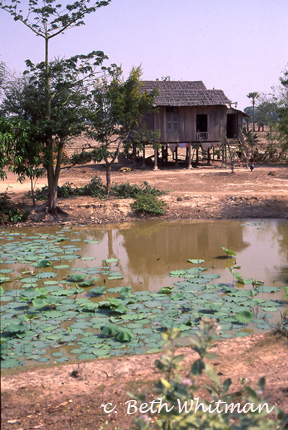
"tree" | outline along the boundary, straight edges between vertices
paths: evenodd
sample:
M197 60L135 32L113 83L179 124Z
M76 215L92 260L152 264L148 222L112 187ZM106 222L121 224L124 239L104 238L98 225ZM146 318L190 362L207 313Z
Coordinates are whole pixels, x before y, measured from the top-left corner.
M101 53L96 52L88 55L75 56L68 59L58 60L49 63L50 77L51 111L49 120L45 115L46 107L45 88L43 84L45 80L45 62L35 65L27 61L28 68L24 73L22 80L18 79L16 82L11 82L5 91L6 97L2 104L3 109L14 128L13 132L16 138L14 148L14 155L11 169L22 179L27 176L32 180L40 174L39 167L41 163L48 170L53 168L53 173L49 178L50 191L52 189L51 203L56 207L57 186L60 174L63 151L65 145L73 136L77 136L84 130L83 117L83 105L87 96L87 88L95 78L96 68L105 56ZM22 134L18 131L21 124L23 127Z
M285 70L282 77L280 77L281 87L280 91L279 110L279 131L280 133L282 150L287 153L288 149L288 69L286 70Z
M63 151L62 139L60 147L53 138L52 129L48 132L50 122L52 118L52 100L55 96L51 90L51 71L49 65L49 41L53 38L61 34L66 30L73 27L79 26L84 24L83 20L87 14L94 12L99 8L109 4L111 0L93 2L93 4L88 6L89 0L80 0L70 4L63 6L56 0L43 0L40 8L37 0L28 0L28 5L21 6L21 0L0 1L0 8L6 11L13 17L15 21L20 21L37 35L44 39L45 47L45 60L41 64L43 80L40 82L43 87L45 96L45 112L42 117L43 133L45 149L48 186L48 199L47 206L49 211L53 213L57 213L57 185L59 178L60 168ZM57 153L57 161L54 167L53 156L55 149ZM27 11L25 15L21 7L24 7ZM103 59L104 55L99 55ZM97 62L99 65L99 56Z
M33 204L35 207L34 188L35 185L34 180L41 176L43 173L41 154L41 146L39 141L35 139L34 127L30 122L18 117L13 117L8 120L7 118L1 118L0 123L0 138L2 151L1 151L4 158L5 166L9 163L10 170L18 175L20 182L27 177L29 177L31 184L31 189Z
M140 67L132 69L127 80L123 80L121 68L113 65L99 82L95 89L91 90L91 97L89 101L89 109L87 115L88 124L87 129L87 135L101 144L92 151L91 155L93 160L99 162L104 160L106 171L106 189L108 194L111 189L111 167L118 155L123 144L138 140L141 134L142 141L148 137L148 131L141 122L143 115L152 109L155 95L157 90L150 93L141 92L141 83L140 79L142 72ZM155 133L149 135L151 141L157 137Z
M253 130L255 133L255 98L256 100L259 96L258 92L251 92L246 96L251 99L252 99L253 118Z
M0 102L1 100L3 95L3 91L5 87L5 83L7 74L7 68L4 62L0 61Z

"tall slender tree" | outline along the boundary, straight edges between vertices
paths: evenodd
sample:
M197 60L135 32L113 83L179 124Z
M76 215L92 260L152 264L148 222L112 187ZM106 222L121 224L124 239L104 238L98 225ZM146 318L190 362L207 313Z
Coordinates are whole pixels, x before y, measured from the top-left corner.
M51 39L56 37L66 31L67 29L83 25L85 16L96 11L101 7L109 4L111 0L91 2L88 0L80 0L70 4L61 5L57 0L41 0L41 7L38 0L28 0L28 4L22 0L0 0L0 9L7 11L13 17L15 21L20 21L38 36L44 39L45 54L44 57L44 79L43 83L45 98L45 118L46 122L51 121L52 111L52 100L54 96L51 90L51 72L49 66L49 43ZM56 146L52 134L47 133L45 138L46 156L46 162L48 185L48 199L47 206L49 211L53 213L57 213L57 185L59 177L58 166L62 159L63 146ZM104 54L100 52L95 64L100 64L99 58L103 60ZM56 166L54 166L53 155L57 150L57 159Z
M253 132L255 132L255 100L259 97L259 93L257 92L251 92L246 96L251 99L252 99L253 119Z

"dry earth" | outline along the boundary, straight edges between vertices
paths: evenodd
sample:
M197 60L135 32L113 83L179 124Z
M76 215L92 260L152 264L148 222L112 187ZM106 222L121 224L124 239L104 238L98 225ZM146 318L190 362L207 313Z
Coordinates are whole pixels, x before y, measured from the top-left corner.
M171 168L155 171L149 169L120 172L117 164L112 171L112 181L117 184L127 182L140 185L145 181L159 189L168 193L161 198L170 206L164 219L203 219L260 218L288 218L288 165L278 166L273 165L257 166L253 172L244 167L236 168L233 175L229 169L222 169L217 165L200 167L189 171L183 168L175 169ZM69 215L65 222L76 224L82 223L97 224L114 222L133 221L139 219L130 209L131 200L119 200L113 199L105 201L89 197L76 197L78 198L59 199L59 204ZM102 166L90 164L69 169L63 169L60 180L60 186L67 182L78 186L82 186L95 176L100 177L105 185L105 171ZM20 184L10 172L7 179L0 184L0 192L7 190L13 199L31 208L31 201L24 196L25 192L29 190L30 185L28 181ZM32 221L52 223L66 220L55 220L48 216L44 220L40 216L32 213ZM40 187L46 184L46 178L41 178L36 185Z
M34 370L4 371L2 377L2 429L49 429L54 430L83 429L131 429L134 415L128 415L125 403L128 399L127 391L135 392L141 387L146 387L151 402L154 398L151 389L152 383L159 375L155 372L154 362L158 355L144 355L132 357L96 360L92 362L51 367ZM140 170L122 173L115 166L111 179L116 183L127 182L140 185L145 181L161 190L170 191L162 198L169 204L169 210L163 219L179 219L268 218L288 218L288 166L257 166L253 172L243 167L237 168L233 174L228 170L215 166L194 169ZM219 358L213 361L221 378L231 377L233 381L233 389L239 389L239 376L247 377L253 386L261 376L267 377L266 394L271 405L278 405L288 413L287 340L277 339L274 335L266 334L218 342L213 350L219 354ZM69 199L60 199L60 206L67 211L69 216L57 220L46 215L44 219L33 213L28 223L37 224L47 223L96 224L139 220L130 210L130 200L113 200L103 201L88 197ZM101 177L105 183L105 172L102 166L88 165L63 170L60 184L71 182L78 186L86 183L96 175ZM12 174L8 174L8 179L0 185L0 193L7 189L13 200L29 207L32 203L23 195L29 188L28 182L20 185ZM118 413L105 414L101 405L110 402L118 406ZM185 348L186 367L195 357L189 348ZM37 186L42 186L46 183L43 177Z

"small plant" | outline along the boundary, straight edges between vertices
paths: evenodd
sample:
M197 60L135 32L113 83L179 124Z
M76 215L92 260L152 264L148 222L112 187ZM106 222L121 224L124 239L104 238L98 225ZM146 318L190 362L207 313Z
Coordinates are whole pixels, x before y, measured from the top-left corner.
M226 254L227 258L234 258L232 257L237 255L236 254L235 252L228 249L224 246L222 246L222 250L224 250Z
M221 382L214 368L207 360L216 357L208 352L220 328L215 320L202 318L200 322L200 335L197 335L195 340L191 339L194 349L200 357L193 362L191 368L185 376L180 375L181 363L184 359L184 355L178 355L172 350L155 362L156 367L164 374L156 384L154 389L157 399L154 405L154 411L151 406L148 414L143 415L135 419L136 430L151 430L155 428L166 430L190 429L205 430L223 429L228 430L241 430L256 429L263 430L288 429L288 416L278 409L274 411L276 418L276 422L267 416L275 407L269 408L267 403L263 403L262 395L265 385L265 378L260 378L256 391L246 384L244 379L241 380L243 386L242 390L232 393L230 389L232 382L230 377ZM179 336L179 330L170 328L163 336L169 345ZM141 403L146 402L146 394L137 395L129 394L134 399L138 399ZM206 392L205 399L200 399L198 395L199 390Z
M135 201L131 204L131 208L137 213L143 215L162 215L166 213L167 204L165 202L158 200L156 196L154 195L138 195L135 197Z
M0 194L0 224L9 222L12 223L17 223L23 221L27 219L29 215L29 211L22 212L19 208L14 207L12 202L7 192Z
M89 183L84 186L80 188L77 188L75 194L78 195L82 195L95 197L104 198L106 197L107 193L106 189L102 183L102 179L96 176L95 177L91 179Z
M274 334L280 334L280 335L285 337L288 338L288 313L287 313L283 315L281 313L281 320L277 325L274 330Z

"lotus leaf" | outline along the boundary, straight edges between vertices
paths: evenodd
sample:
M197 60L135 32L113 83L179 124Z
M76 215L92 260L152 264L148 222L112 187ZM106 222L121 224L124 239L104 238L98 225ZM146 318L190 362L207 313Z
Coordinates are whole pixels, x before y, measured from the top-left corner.
M122 342L129 342L133 337L133 336L132 332L128 329L122 328L124 329L119 329L115 334L116 339Z
M169 294L167 295L171 294L174 288L175 287L165 286L167 287L162 287L159 291L159 293L164 294Z
M107 264L115 263L119 261L118 259L114 258L108 258L110 259L106 259L105 262Z
M10 278L6 276L7 277L0 275L0 285L1 283L10 282Z
M15 358L7 358L9 359L1 360L1 368L6 369L16 367L23 366L23 363L19 360Z
M205 260L201 259L188 259L187 261L194 264L201 264L205 262Z
M184 270L174 270L176 271L172 271L168 274L172 277L184 277L186 273L186 271Z
M36 267L39 268L45 268L51 266L51 264L52 264L50 260L44 260L46 259L42 260L38 263Z
M131 291L132 291L132 288L129 286L128 286L121 288L121 289L119 293L119 296L122 300L122 298L131 297L133 296L134 297Z
M247 323L253 320L254 318L254 316L252 312L247 310L239 312L235 315L238 321L242 323Z
M89 290L89 294L96 295L101 295L103 294L105 290L105 286L101 286L101 287L98 286Z
M37 278L42 279L57 277L58 275L56 273L52 272L40 272L42 273L38 273Z
M72 275L71 274L67 276L66 279L69 282L80 282L84 281L87 277L87 275L78 274Z

